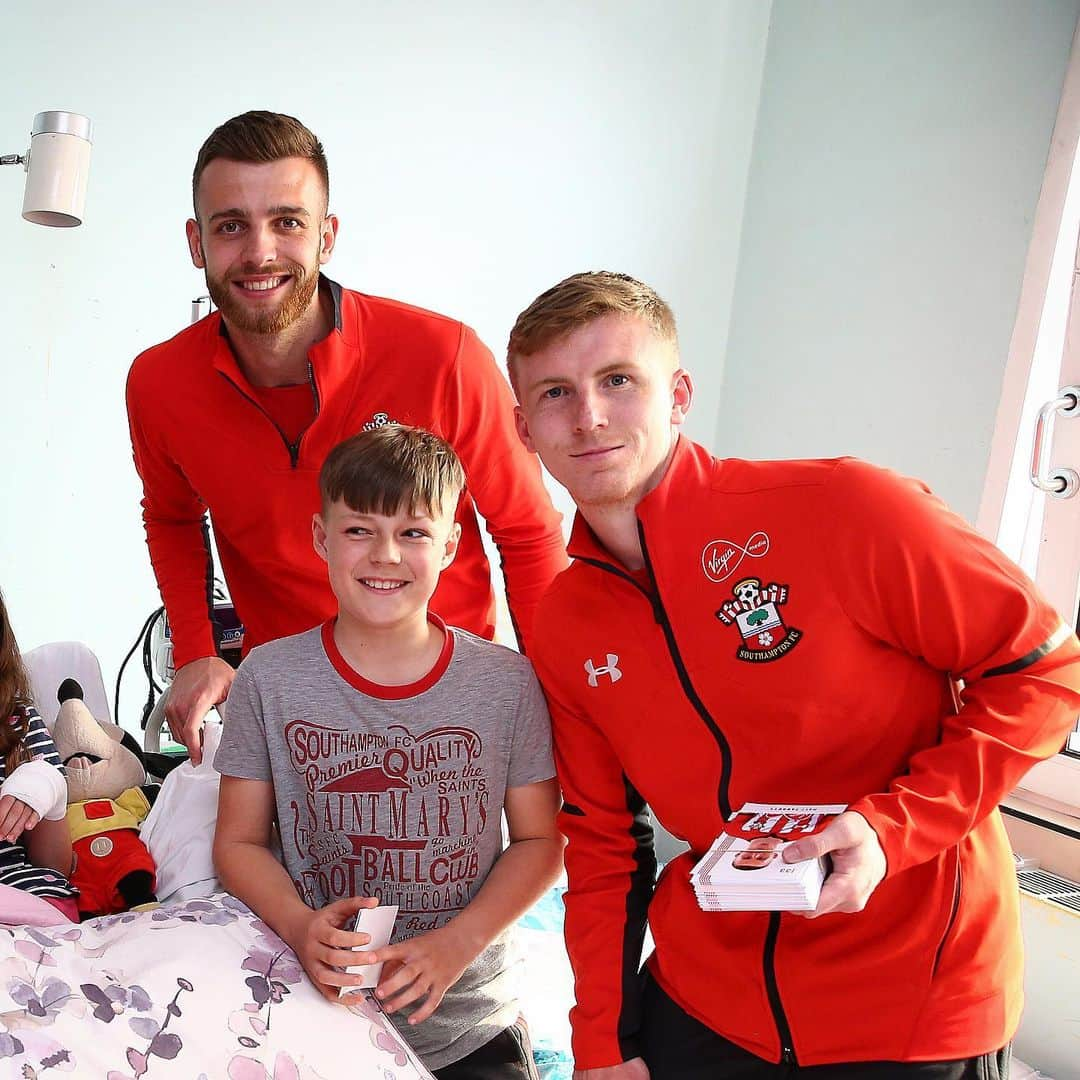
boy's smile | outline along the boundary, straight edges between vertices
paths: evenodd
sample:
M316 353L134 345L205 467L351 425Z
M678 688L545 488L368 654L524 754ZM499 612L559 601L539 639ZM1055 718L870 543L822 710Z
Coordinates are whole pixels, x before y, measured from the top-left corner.
M441 511L401 508L393 515L353 510L341 499L313 519L313 539L317 552L327 561L330 583L339 604L339 620L357 630L412 629L427 623L427 605L437 585L439 576L455 555L460 534L451 509Z

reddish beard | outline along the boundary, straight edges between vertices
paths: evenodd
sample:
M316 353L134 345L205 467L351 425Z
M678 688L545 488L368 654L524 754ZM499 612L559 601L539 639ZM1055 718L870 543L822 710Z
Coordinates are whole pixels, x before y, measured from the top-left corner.
M231 277L213 278L206 272L207 288L214 303L221 312L227 323L239 330L257 334L278 334L292 324L308 309L318 285L318 271L305 268L302 264L286 260L282 264L269 267L244 267L241 273L264 276L289 275L291 280L287 293L275 309L253 310L232 293Z

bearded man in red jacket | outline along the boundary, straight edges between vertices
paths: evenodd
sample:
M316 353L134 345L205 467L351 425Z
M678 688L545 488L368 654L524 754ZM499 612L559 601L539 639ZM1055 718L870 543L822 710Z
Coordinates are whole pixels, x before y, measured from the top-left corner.
M521 642L528 644L534 607L551 580L566 564L561 530L536 466L515 437L510 389L477 334L458 321L395 301L346 290L320 273L335 248L339 219L329 211L329 170L321 143L298 119L258 110L231 119L213 131L199 152L192 179L195 216L186 223L192 263L202 270L218 311L136 358L127 381L127 404L135 462L143 483L143 516L151 559L171 625L176 671L165 713L172 731L200 761L198 730L209 707L226 699L234 670L216 655L212 607L213 570L206 521L209 513L231 598L245 627L244 649L315 626L337 610L322 562L313 548L310 522L319 508L318 473L329 450L358 431L393 422L428 428L450 442L462 460L468 484L457 513L463 536L456 561L444 573L431 604L444 621L489 638L493 637L495 602L477 514L482 515L502 557L510 609Z

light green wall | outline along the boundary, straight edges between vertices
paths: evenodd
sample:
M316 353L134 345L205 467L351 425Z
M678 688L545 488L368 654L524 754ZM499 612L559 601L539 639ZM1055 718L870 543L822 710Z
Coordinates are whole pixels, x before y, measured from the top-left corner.
M715 446L720 454L753 457L859 455L922 477L969 519L976 512L1036 206L1078 10L1077 0L914 0L775 0L752 161Z

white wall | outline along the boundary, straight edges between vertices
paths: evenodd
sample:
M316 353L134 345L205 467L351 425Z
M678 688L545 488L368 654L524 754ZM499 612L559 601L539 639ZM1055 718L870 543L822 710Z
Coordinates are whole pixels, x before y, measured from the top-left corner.
M331 162L332 203L343 223L331 274L346 285L449 312L473 324L499 355L515 315L542 289L577 270L602 267L629 271L657 285L681 315L687 352L699 360L698 438L709 439L719 399L721 345L726 335L770 4L709 0L533 3L325 0L317 5L188 2L156 6L118 0L64 3L5 5L0 13L0 152L22 151L34 112L60 107L91 115L96 131L85 226L68 232L32 226L20 220L22 172L0 170L0 294L4 299L2 374L5 450L0 486L6 513L0 536L0 580L22 647L74 636L97 649L109 682L143 618L158 602L143 541L122 398L124 378L133 355L183 327L202 280L188 262L183 235L194 155L206 134L222 120L251 107L298 114L322 138ZM133 723L144 691L139 676L122 697L122 720Z
M1080 1020L1077 1013L1076 998L1080 968L1080 914L1060 908L1028 895L1021 895L1021 916L1027 959L1025 978L1025 1009L1021 1027L1014 1041L1014 1052L1018 1058L1038 1069L1041 1074L1054 1080L1074 1080L1080 1076Z
M752 163L716 445L722 454L750 457L788 457L857 454L923 478L969 519L977 509L1032 225L1078 8L1077 0L916 0L899 4L856 0L775 0Z

